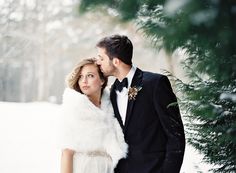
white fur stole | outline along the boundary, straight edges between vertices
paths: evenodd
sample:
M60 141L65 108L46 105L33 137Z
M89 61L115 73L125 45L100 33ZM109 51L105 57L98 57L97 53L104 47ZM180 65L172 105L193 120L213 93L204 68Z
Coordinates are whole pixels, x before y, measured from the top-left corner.
M68 148L74 150L78 152L86 152L98 150L104 150L112 157L114 168L120 159L126 157L128 147L124 140L124 136L121 128L117 120L114 116L112 105L109 98L109 90L105 88L101 101L101 108L96 107L88 98L88 97L70 88L66 88L63 95L63 99L60 130L60 138L61 148Z

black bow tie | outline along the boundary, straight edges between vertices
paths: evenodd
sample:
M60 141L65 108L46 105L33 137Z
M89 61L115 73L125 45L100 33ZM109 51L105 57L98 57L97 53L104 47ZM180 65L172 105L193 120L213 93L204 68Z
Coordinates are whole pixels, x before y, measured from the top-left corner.
M114 86L115 84L115 89L119 91L120 93L122 91L123 87L129 88L128 87L128 79L126 78L124 78L120 83L119 80L116 79Z

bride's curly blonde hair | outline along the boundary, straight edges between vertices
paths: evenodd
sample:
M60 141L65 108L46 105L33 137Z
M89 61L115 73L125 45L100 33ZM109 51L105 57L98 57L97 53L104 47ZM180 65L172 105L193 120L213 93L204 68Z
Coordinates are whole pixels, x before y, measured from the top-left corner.
M103 85L102 86L102 93L107 84L108 78L104 76L99 67L96 63L96 59L94 58L86 58L88 59L84 59L74 67L72 71L67 75L66 79L66 83L68 87L77 91L81 93L83 93L82 92L79 86L78 82L80 75L80 73L82 69L85 65L91 65L91 64L96 66L98 71L99 76L102 81L104 81Z

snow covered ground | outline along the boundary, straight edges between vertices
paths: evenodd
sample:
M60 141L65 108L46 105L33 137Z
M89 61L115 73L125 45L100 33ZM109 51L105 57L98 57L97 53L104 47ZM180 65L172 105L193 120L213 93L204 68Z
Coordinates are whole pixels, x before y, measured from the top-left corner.
M16 103L0 102L0 173L60 173L60 151L57 146L56 131L58 120L59 105L44 102L22 103ZM206 173L212 166L202 163L202 156L196 152L193 148L187 145L183 165L180 173Z

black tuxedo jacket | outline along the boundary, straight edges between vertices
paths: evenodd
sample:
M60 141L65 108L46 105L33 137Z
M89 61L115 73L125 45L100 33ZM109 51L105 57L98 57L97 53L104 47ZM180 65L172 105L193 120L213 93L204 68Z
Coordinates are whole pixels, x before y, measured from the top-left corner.
M118 109L116 99L116 93L113 85L111 89L111 99L115 114L124 132L125 140L129 146L128 158L120 160L115 170L115 173L179 173L182 164L185 146L185 138L183 125L179 110L178 105L171 106L168 104L177 102L175 95L172 90L169 80L166 76L149 72L144 72L137 68L130 87L142 87L142 88L134 99L128 101L127 113L126 118L125 125L123 125Z

